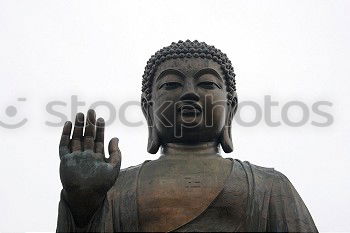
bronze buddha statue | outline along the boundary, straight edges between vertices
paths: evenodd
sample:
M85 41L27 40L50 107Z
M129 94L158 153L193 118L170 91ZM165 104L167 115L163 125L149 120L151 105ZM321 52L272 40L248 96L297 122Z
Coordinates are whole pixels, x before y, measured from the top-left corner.
M281 173L271 168L265 168L235 159L224 159L220 154L220 145L226 154L232 152L231 122L237 108L237 99L234 72L230 61L224 53L214 47L198 41L180 41L158 51L148 62L143 76L141 105L149 127L148 152L154 154L161 148L161 156L155 161L146 161L140 165L120 170L121 156L116 138L111 140L108 147L110 156L107 160L104 155L104 121L100 117L97 121L94 110L89 110L83 135L84 117L82 113L77 114L74 129L71 137L72 123L68 122L64 125L60 146L60 175L63 186L59 208L57 232L91 232L150 231L157 232L180 231L301 231L316 232L316 227L304 203L288 179Z

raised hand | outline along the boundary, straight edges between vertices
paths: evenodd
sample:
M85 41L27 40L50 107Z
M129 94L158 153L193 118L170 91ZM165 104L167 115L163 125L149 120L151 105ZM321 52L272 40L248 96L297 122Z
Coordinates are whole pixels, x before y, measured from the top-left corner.
M60 176L63 187L63 197L68 204L77 224L83 226L88 222L94 212L101 204L107 192L113 185L120 171L121 155L118 145L118 139L114 138L110 140L108 148L110 157L105 159L104 148L104 131L105 125L104 121L101 117L96 121L96 115L94 110L89 110L87 116L84 135L83 133L84 125L84 114L80 113L76 115L75 123L72 137L70 137L71 133L72 125L69 121L64 125L59 148L60 161Z

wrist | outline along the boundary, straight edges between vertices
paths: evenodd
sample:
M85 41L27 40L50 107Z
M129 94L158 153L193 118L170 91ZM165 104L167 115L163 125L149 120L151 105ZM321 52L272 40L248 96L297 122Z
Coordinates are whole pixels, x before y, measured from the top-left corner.
M69 191L62 189L61 194L61 201L64 201L68 207L74 219L76 226L81 227L83 227L87 225L93 216L102 204L104 200L105 196L106 195L93 195L85 193L80 193Z

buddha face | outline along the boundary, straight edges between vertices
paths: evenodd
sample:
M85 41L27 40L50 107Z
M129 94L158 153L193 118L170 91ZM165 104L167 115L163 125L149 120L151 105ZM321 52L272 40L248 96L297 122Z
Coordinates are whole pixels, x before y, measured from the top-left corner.
M152 90L152 104L150 108L152 119L152 123L162 144L169 143L197 143L218 141L219 138L227 122L227 118L230 108L227 104L227 95L224 75L219 64L209 59L199 58L183 58L179 59L172 59L164 61L158 66L154 76Z

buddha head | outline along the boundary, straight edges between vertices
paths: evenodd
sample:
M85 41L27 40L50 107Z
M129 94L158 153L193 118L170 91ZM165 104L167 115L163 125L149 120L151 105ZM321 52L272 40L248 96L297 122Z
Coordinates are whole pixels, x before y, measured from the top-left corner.
M171 143L189 144L210 143L216 143L221 146L226 153L232 152L231 123L237 108L237 99L235 83L235 76L231 62L224 53L214 47L202 42L186 40L174 43L156 52L148 61L143 75L141 105L149 127L148 152L154 154L158 151L159 147Z

